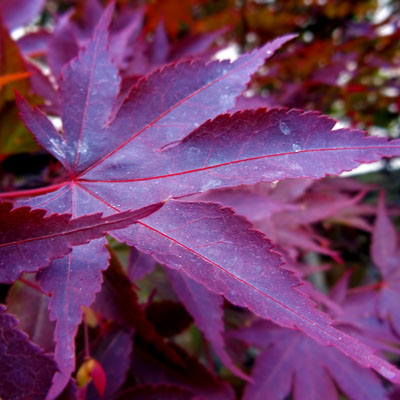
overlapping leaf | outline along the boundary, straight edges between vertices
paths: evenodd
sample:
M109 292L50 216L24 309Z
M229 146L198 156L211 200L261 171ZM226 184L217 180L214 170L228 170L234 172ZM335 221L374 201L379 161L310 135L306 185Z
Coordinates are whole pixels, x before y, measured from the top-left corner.
M101 214L90 215L71 220L71 214L59 215L55 214L45 218L46 210L32 210L28 207L23 207L12 209L11 203L3 202L0 206L0 283L10 283L17 279L22 272L35 272L49 265L52 260L63 256L71 251L71 247L84 244L103 236L110 230L124 228L155 211L160 208L160 204L133 212L125 212L102 218Z
M223 320L223 298L220 296L207 290L204 286L191 279L186 275L178 271L168 270L167 274L180 300L185 306L194 319L197 327L201 330L219 358L230 370L243 379L249 378L238 368L234 365L225 348L225 344L223 336L224 329Z
M291 110L251 111L220 115L233 107L236 99L244 90L250 77L270 54L293 36L282 37L249 54L244 54L234 62L184 62L167 66L140 80L121 104L117 102L119 87L118 74L107 51L107 28L113 11L109 6L86 49L65 69L60 82L61 103L64 134L57 132L44 114L18 99L22 117L39 142L64 165L71 178L56 191L28 201L30 205L44 207L50 211L70 212L77 217L96 211L110 213L156 203L170 197L180 197L213 188L286 178L317 178L354 168L362 162L373 162L384 156L400 155L400 142L367 136L361 132L344 129L334 130L335 121L317 114ZM250 230L247 222L233 215L231 211L212 204L170 201L153 217L147 218L134 227L113 235L117 238L133 245L170 267L181 269L193 279L215 292L226 296L232 303L250 308L253 312L287 327L298 328L320 342L333 345L362 364L374 368L389 379L400 381L400 375L392 366L372 354L371 350L331 327L329 319L313 308L312 304L296 287L300 283L292 274L280 267L281 260L261 234ZM102 240L78 247L67 257L56 262L40 276L42 287L54 294L50 305L53 318L59 321L56 332L58 342L65 341L71 344L76 325L80 320L79 306L89 304L99 287L101 270L107 267L108 261ZM71 300L71 283L77 280L91 279L83 298L73 296L75 308L66 306ZM69 363L51 395L58 394L66 381L74 362ZM66 361L73 348L69 344L57 358ZM88 253L97 255L95 261L87 258Z
M22 400L28 398L34 400L42 400L46 395L50 387L52 377L57 368L56 363L37 346L30 342L25 334L16 328L17 322L15 318L6 312L6 308L0 304L0 373L1 377L0 386L0 397L5 400Z
M45 0L0 0L0 13L3 17L8 29L14 29L26 24L38 16L40 12L44 6Z
M374 226L371 253L372 258L375 264L380 270L382 277L382 282L379 295L377 302L377 310L380 317L388 320L398 334L400 334L400 314L397 305L400 298L400 251L397 232L389 218L385 205L383 193L381 193L378 206L377 218Z

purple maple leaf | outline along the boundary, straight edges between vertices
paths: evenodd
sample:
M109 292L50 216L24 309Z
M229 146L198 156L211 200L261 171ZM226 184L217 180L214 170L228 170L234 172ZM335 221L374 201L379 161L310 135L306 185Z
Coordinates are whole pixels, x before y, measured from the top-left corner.
M219 115L234 107L235 99L244 91L251 76L276 49L293 37L289 35L279 38L248 54L244 54L234 62L218 62L188 61L172 64L155 71L137 82L123 102L118 102L119 76L107 50L107 30L112 14L112 5L105 12L85 50L64 69L59 82L64 135L58 132L43 113L30 107L21 97L18 101L22 118L39 143L61 162L70 177L67 181L45 190L58 190L27 201L29 205L44 208L51 212L70 212L74 218L94 212L112 213L154 204L172 197L178 198L209 189L286 178L319 178L354 168L362 163L400 154L400 142L375 137L365 137L364 133L345 129L332 130L336 121L313 112L304 113L297 110L258 110ZM323 344L331 344L364 365L374 368L389 379L400 382L400 374L393 366L374 355L370 349L330 326L330 320L313 307L313 303L297 288L300 282L293 274L281 267L281 259L263 235L250 229L249 224L228 210L214 204L170 200L155 216L140 221L137 225L112 235L119 240L126 242L171 268L182 269L189 277L240 306L247 307L255 313L287 327L298 328ZM56 358L64 368L56 377L49 398L55 397L66 384L74 367L73 352L73 339L81 317L81 305L89 305L100 287L101 273L109 264L104 239L99 239L87 245L77 247L67 256L56 261L38 277L43 289L53 295L50 304L51 318L56 320Z
M379 297L377 301L377 311L379 316L383 319L387 319L398 334L400 334L400 314L398 305L400 298L400 251L397 232L389 218L385 205L385 201L383 192L381 192L379 199L377 216L373 232L372 240L371 253L372 258L375 264L380 270L382 277L382 281L380 286Z
M212 346L216 354L227 367L235 374L243 379L248 380L248 377L238 368L233 363L225 348L225 344L223 336L224 329L223 320L223 297L207 290L204 286L191 279L186 274L170 269L166 271L171 283L177 294L179 299L185 306L193 318L197 326L203 333L206 338Z
M37 17L44 6L45 0L0 0L0 14L2 14L5 23L10 30L17 28L26 24L32 20L33 18Z
M338 393L336 385L351 399L366 399L374 400L387 398L385 389L376 375L371 371L359 365L333 348L317 344L301 332L283 329L269 322L259 320L250 327L231 333L232 337L241 339L264 350L257 358L252 374L254 382L247 384L243 400L263 400L268 392L268 399L275 400L282 400L292 392L294 400L318 400L322 398L329 400L334 400L338 398Z

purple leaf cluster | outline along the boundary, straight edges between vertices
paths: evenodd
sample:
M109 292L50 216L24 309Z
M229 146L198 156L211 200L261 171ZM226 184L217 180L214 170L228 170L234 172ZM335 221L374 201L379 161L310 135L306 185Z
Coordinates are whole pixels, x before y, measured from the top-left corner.
M225 370L245 385L242 399L282 399L291 394L296 399L337 399L339 390L351 399L388 399L390 385L400 384L400 370L385 357L384 350L397 354L400 332L399 295L399 245L397 232L388 214L382 193L377 207L362 202L376 187L341 178L327 178L369 163L400 155L400 139L372 136L353 128L335 128L336 121L315 111L267 107L260 97L248 101L244 95L253 77L273 54L296 39L296 35L285 34L249 52L243 52L232 62L215 58L212 43L229 28L203 34L190 34L182 42L170 37L162 20L149 37L146 33L146 6L132 7L111 1L105 8L96 0L87 0L54 17L55 30L28 33L18 42L22 58L39 54L51 69L52 79L33 73L27 93L15 93L15 101L25 128L51 159L57 174L52 184L34 189L4 191L0 196L0 283L11 287L6 297L7 310L19 318L20 324L0 305L0 398L5 399L101 399L97 382L105 383L104 399L235 399L235 390L222 376ZM345 272L338 284L329 290L322 271L346 262L324 233L334 224L372 235L371 257L380 275L377 281L349 290L350 272ZM9 30L19 27L36 18L45 5L44 1L4 1L0 1L0 11ZM250 347L259 354L251 371L242 357ZM143 297L137 285L152 282L162 280ZM186 348L184 343L197 341L205 358ZM157 310L178 314L157 319ZM316 256L318 263L306 262L309 254ZM54 116L62 125L61 131L54 125ZM35 343L39 343L50 354L45 354Z

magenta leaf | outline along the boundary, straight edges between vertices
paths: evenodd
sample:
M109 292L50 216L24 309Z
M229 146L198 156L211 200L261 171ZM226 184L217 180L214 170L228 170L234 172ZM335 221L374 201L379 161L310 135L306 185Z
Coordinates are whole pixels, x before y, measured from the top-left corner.
M104 236L110 230L124 228L158 209L152 207L132 212L121 213L102 218L100 213L70 220L71 215L67 214L61 215L56 214L45 217L46 210L32 210L28 207L23 207L12 209L11 203L3 202L0 206L0 282L10 283L17 279L22 272L35 272L42 268L47 267L53 259L62 257L71 251L71 247L87 243L91 240Z
M371 371L362 367L333 348L319 345L300 332L283 329L265 321L258 321L252 326L233 333L231 335L256 346L265 349L257 359L252 375L254 382L247 385L244 396L244 400L265 400L265 393L268 393L268 399L274 400L283 399L292 392L294 400L315 400L323 398L329 400L334 400L338 398L338 393L336 385L351 399L387 399L386 391L377 376Z
M112 3L106 10L85 50L64 69L60 80L61 105L64 134L60 134L38 109L32 109L23 98L18 100L22 118L39 143L63 164L69 176L65 183L57 185L57 191L27 201L30 206L43 207L52 212L71 212L74 218L94 212L112 213L144 206L210 189L286 178L317 178L355 168L362 162L370 162L400 154L400 142L374 137L365 137L362 132L345 129L333 130L335 122L314 112L278 110L260 110L221 115L233 107L236 99L244 90L251 76L275 50L294 36L286 35L251 53L240 56L234 63L193 61L171 64L139 80L122 103L118 103L119 76L107 50L107 30L113 10ZM377 356L367 347L332 327L330 319L314 308L312 303L297 287L301 282L290 272L281 267L281 259L261 233L250 230L250 225L227 209L211 204L178 202L172 199L156 213L137 225L112 235L172 268L181 269L191 278L217 294L223 295L234 304L248 308L257 314L286 327L297 328L321 343L333 345L365 366L372 367L394 382L400 382L400 372ZM65 258L53 261L52 267L42 272L40 278L42 288L51 294L51 317L57 320L56 334L58 345L55 356L66 368L55 378L60 380L51 396L59 393L74 365L71 353L74 349L72 340L81 319L80 305L89 305L101 282L100 272L109 264L101 239L88 245L77 247Z
M387 212L383 193L381 193L379 199L377 216L373 232L371 251L371 255L374 262L381 272L383 282L382 283L377 304L378 312L379 316L383 319L387 319L399 335L400 333L400 314L397 305L400 298L400 279L399 275L400 263L400 251L398 237L396 230L389 218Z
M129 191L137 198L145 198L152 202L160 201L171 195L178 197L215 188L290 178L320 178L329 174L333 175L357 167L362 162L372 162L380 159L383 155L392 156L400 154L400 141L388 142L386 138L366 137L361 131L331 130L336 122L313 112L304 113L296 110L287 111L278 109L266 112L262 110L237 113L233 115L224 115L206 123L178 143L154 153L150 156L148 147L153 145L153 140L142 134L100 161L81 175L82 185L88 190L112 204L116 203L127 206L125 193ZM157 122L158 132L163 132L164 141L166 133L163 128L163 124ZM178 127L174 130L175 134L182 128ZM124 124L129 124L123 117ZM141 141L147 141L146 146Z
M394 226L390 220L386 210L384 194L381 191L379 198L377 216L373 232L373 237L371 251L371 255L374 262L379 268L384 278L388 278L395 269L398 269L398 265L400 254L400 250L398 247L398 236Z
M396 382L400 380L400 374L395 367L373 354L372 350L357 340L332 327L330 318L316 309L311 301L299 288L300 281L293 273L282 268L282 258L272 249L272 245L259 231L251 230L251 225L241 217L235 216L231 210L212 203L189 203L169 201L161 210L130 228L113 234L117 239L127 240L141 251L152 255L157 261L170 267L184 271L188 276L207 287L212 292L223 295L232 303L243 307L247 307L255 314L288 328L297 328L320 343L333 346L366 367L371 367L387 378Z
M42 289L51 295L49 306L51 320L56 322L54 337L56 344L54 357L58 364L59 368L53 379L53 384L46 399L55 399L62 391L68 383L71 375L75 368L75 337L78 326L82 319L82 306L89 306L94 301L95 293L100 290L102 279L101 272L107 268L109 259L108 251L105 247L106 239L97 239L86 245L74 247L71 253L64 257L53 261L48 268L39 273L38 279Z
M230 357L226 351L223 335L224 331L223 312L223 297L212 292L197 282L191 279L185 274L169 268L167 274L180 300L185 306L193 318L198 328L202 331L206 338L212 346L216 354L227 367L235 374L243 379L247 380L248 378L240 369L235 366Z
M58 21L51 37L49 40L46 56L48 64L54 76L58 77L64 65L74 58L78 54L79 48L77 39L75 33L70 26L71 12L68 12L60 17Z
M36 17L38 16L45 4L45 0L0 0L0 14L2 14L5 23L8 29L11 30L19 27L26 24Z
M146 254L140 252L136 249L132 247L129 257L127 273L129 278L132 282L143 277L152 272L156 265L154 259L150 256Z
M37 346L30 342L25 334L16 328L17 324L17 320L12 316L6 313L6 308L0 304L0 373L1 377L0 386L0 397L4 400L21 400L25 399L40 400L44 399L50 387L52 377L57 368L56 363Z
M165 342L163 337L159 335L152 324L148 321L145 311L139 303L137 294L133 286L124 271L122 266L113 252L111 252L110 267L103 273L104 281L100 292L97 294L96 299L92 306L93 309L98 312L106 318L114 321L127 328L133 328L135 332L147 342L151 343L156 349L166 355L170 361L181 365L182 361L173 349Z

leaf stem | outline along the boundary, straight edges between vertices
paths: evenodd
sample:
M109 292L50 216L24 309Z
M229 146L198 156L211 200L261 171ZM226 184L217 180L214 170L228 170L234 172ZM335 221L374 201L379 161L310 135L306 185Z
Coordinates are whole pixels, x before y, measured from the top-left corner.
M45 194L56 190L66 185L69 182L63 182L61 183L60 183L44 187L32 189L13 191L0 193L0 199L8 199L22 197L34 196L36 195Z

